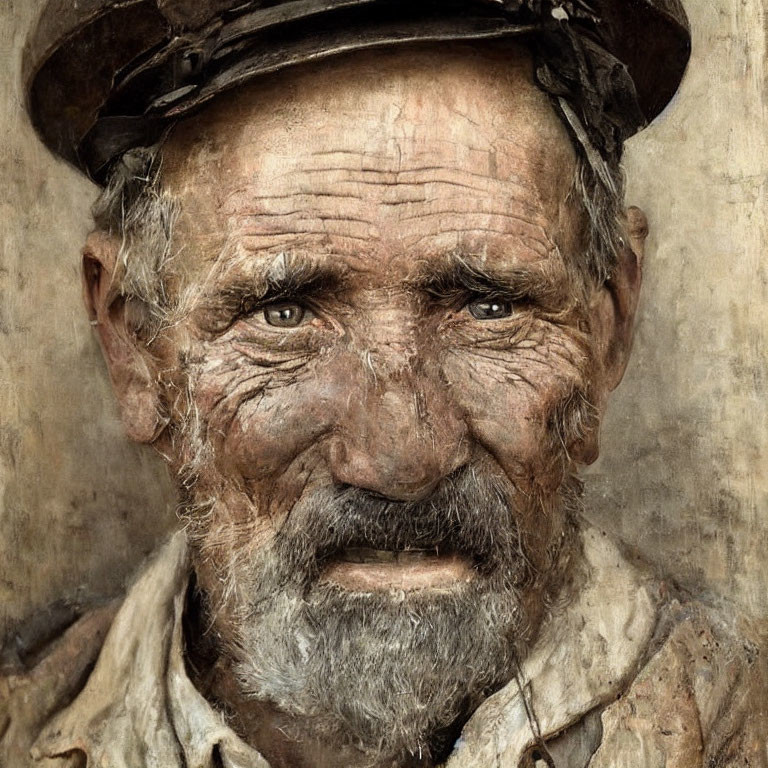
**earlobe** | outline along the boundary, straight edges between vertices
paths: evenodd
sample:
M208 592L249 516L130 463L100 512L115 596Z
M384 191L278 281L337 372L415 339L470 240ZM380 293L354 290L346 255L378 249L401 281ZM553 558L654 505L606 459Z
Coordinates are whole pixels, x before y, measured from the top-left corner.
M126 302L117 285L116 268L120 246L119 238L97 231L88 237L83 253L83 297L91 323L96 328L100 344L109 372L114 392L118 400L123 424L129 437L138 442L153 443L164 430L168 420L162 417L160 392L150 354L128 323L126 316Z
M114 389L118 397L122 423L128 437L137 442L149 444L154 443L161 435L168 423L168 419L162 415L157 383L148 367L133 360L129 366L123 366L111 376Z

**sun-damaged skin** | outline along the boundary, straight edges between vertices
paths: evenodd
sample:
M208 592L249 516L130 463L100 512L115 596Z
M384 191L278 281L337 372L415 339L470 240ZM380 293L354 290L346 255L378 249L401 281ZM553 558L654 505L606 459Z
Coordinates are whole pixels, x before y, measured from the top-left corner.
M167 413L173 426L193 407L206 427L217 473L231 480L217 508L219 540L210 541L209 558L196 564L198 582L214 599L221 588L215 565L235 536L263 546L307 489L330 482L356 486L395 500L421 499L452 471L471 463L488 467L520 492L542 498L542 514L518 522L530 538L535 565L544 569L547 549L561 532L563 520L543 513L571 464L591 461L597 455L596 427L567 445L553 438L553 423L571 397L587 397L599 417L626 364L640 280L641 223L636 213L634 251L625 248L612 281L592 288L573 266L583 248L586 219L570 193L575 165L575 149L545 95L533 85L531 60L521 49L443 45L364 53L297 70L239 89L177 127L164 145L163 186L181 202L169 292L193 297L189 313L153 341L150 352L131 333L121 306L108 304L119 242L103 234L92 234L86 247L86 299L98 330L128 431L136 439L155 442L177 472L191 460L158 424L158 413ZM467 563L447 555L437 565L420 563L332 565L325 575L357 573L348 588L441 588L468 577ZM332 765L333 749L265 744L263 717L258 732L248 734L276 765ZM265 306L259 298L267 284L285 283L286 273L310 289L279 296ZM539 594L525 596L532 626L541 618ZM272 323L285 310L301 321L291 327ZM217 631L227 639L227 610L219 614ZM465 285L480 274L487 288L469 291ZM230 691L229 704L245 707Z

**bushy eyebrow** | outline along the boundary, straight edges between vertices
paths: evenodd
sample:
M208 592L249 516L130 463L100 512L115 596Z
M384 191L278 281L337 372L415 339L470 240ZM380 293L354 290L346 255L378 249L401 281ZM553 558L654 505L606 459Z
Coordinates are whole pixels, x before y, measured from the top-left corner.
M424 265L417 276L410 283L438 303L450 304L460 299L472 296L480 296L492 299L512 301L533 301L547 304L555 302L563 296L565 276L549 265L489 266L471 255L453 254L439 261L431 261Z
M204 303L208 309L219 309L235 315L247 313L261 306L281 301L305 301L326 292L340 289L346 281L346 270L337 262L316 260L299 255L280 253L270 262L259 264L245 274L241 272L217 281L216 288L207 295Z

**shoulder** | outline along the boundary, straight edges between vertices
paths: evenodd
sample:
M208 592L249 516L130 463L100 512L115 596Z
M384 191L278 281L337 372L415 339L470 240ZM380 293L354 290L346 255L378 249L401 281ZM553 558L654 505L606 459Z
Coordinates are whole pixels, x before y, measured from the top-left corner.
M755 628L744 618L725 606L713 607L694 601L670 600L661 610L657 631L637 675L619 699L605 710L602 716L604 735L590 768L608 768L619 758L626 767L658 768L764 768L768 767L768 665Z
M52 633L51 626L56 626L56 615L48 612L32 620L32 634L43 632L57 637L40 651L27 651L41 643L22 639L22 654L11 653L12 661L0 667L0 765L16 768L79 768L84 759L85 743L75 730L89 725L111 701L119 699L137 671L151 676L152 660L167 649L178 597L183 595L188 578L185 538L178 533L155 550L136 571L124 597L84 613L67 627ZM140 658L145 669L133 669L133 660ZM29 751L34 745L38 760L33 762Z
M0 765L22 768L32 765L29 750L44 725L52 715L68 705L80 692L97 658L118 606L117 600L85 613L25 664L19 661L0 671ZM58 765L68 766L66 760ZM73 766L78 763L70 761Z

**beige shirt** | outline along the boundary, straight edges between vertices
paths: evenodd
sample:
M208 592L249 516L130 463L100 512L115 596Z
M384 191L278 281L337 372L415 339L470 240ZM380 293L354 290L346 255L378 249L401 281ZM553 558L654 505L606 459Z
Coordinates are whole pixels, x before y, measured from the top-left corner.
M522 667L523 692L515 681L485 701L469 721L444 768L540 768L537 743L545 742L558 768L768 768L768 678L760 649L709 609L665 597L663 585L629 562L608 537L589 527L582 534L588 576L576 599L554 610ZM0 767L5 768L80 768L111 768L269 768L265 760L233 732L188 679L183 658L181 617L190 573L184 534L176 534L147 564L117 611L109 606L85 616L65 633L33 669L0 678Z

